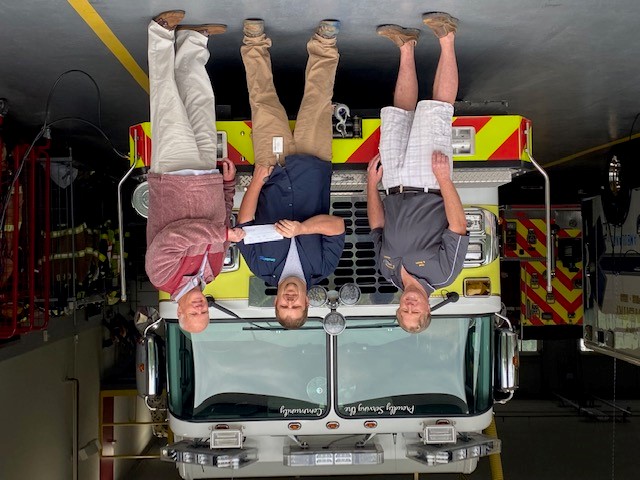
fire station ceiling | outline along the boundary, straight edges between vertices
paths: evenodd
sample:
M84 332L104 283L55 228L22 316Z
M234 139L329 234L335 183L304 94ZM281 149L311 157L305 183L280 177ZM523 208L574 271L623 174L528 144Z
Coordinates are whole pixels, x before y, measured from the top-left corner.
M375 35L375 26L385 22L420 28L423 11L446 10L462 20L457 39L460 83L456 115L517 113L533 120L533 154L539 162L561 170L582 165L581 173L603 162L609 143L628 138L633 120L640 109L640 62L634 60L639 41L637 22L640 6L636 0L620 0L610 3L593 0L432 1L312 0L195 0L186 2L113 0L105 1L74 0L47 2L33 0L3 1L2 6L2 42L0 46L0 96L9 99L10 111L5 127L40 127L48 103L50 120L76 116L100 125L119 151L128 151L128 126L148 119L146 28L149 19L160 11L177 7L187 10L186 23L219 22L229 25L227 34L210 39L211 60L209 70L222 114L230 118L247 118L249 109L240 54L242 19L249 17L263 17L273 41L272 56L277 87L289 114L294 116L302 94L306 41L320 18L338 18L343 22L339 40L341 56L334 99L371 115L391 101L398 61L398 50L387 40ZM58 121L53 128L54 145L68 145L110 167L117 177L124 168L123 161L110 154L108 144L91 128L77 120ZM429 96L438 53L436 39L426 30L416 50L422 98ZM88 76L76 71L64 76L51 94L57 78L67 70L80 70L91 76L99 88L101 105L99 109L97 90Z

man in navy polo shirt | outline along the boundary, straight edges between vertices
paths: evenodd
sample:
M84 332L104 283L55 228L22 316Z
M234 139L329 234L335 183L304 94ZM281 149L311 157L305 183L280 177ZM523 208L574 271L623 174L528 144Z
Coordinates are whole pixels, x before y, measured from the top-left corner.
M306 321L309 302L307 294L308 288L330 275L338 264L344 245L344 220L328 214L330 207L332 127L331 121L333 85L339 57L336 45L339 22L335 20L322 20L307 45L309 57L306 69L304 96L297 117L295 131L291 133L287 115L279 100L274 86L269 51L272 42L264 33L264 21L257 19L246 19L243 28L244 37L241 52L245 67L252 114L252 137L255 159L255 166L251 183L244 195L238 216L239 226L258 224L276 224L276 230L286 238L278 241L247 245L242 241L238 245L251 271L270 285L278 286L278 293L274 303L277 320L286 328L298 328ZM274 149L273 139L280 137L281 149Z

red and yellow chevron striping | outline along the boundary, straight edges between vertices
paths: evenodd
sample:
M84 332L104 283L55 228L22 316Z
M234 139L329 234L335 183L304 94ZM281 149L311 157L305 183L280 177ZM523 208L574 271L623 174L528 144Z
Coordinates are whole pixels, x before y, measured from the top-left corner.
M581 263L577 264L578 272L571 272L559 264L556 268L556 274L552 281L553 301L547 301L546 282L546 266L544 262L536 261L530 261L524 263L521 273L520 283L521 287L521 323L526 326L531 325L537 326L544 325L582 324L583 318L583 312L582 291L581 287L582 277Z
M531 130L531 122L522 116L510 115L478 116L453 117L453 127L470 127L473 132L473 150L468 154L454 155L454 162L496 162L500 161L517 162L530 162ZM352 163L366 163L377 153L380 136L380 119L362 119L362 138L333 138L333 163L339 164ZM215 123L219 132L226 132L228 156L237 165L253 164L254 160L251 139L251 121L219 121ZM132 161L134 149L134 133L137 134L136 149L140 166L150 165L151 143L150 137L151 127L149 121L130 127L130 160ZM290 121L291 130L295 125L295 121Z

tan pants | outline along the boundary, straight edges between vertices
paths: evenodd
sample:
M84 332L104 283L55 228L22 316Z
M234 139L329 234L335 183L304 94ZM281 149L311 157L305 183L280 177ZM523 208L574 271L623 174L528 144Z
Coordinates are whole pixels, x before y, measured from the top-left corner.
M290 130L287 114L279 100L274 84L269 51L271 40L264 35L257 37L245 37L241 49L242 58L245 66L247 83L252 114L252 136L255 160L255 164L272 165L276 164L276 156L273 152L273 137L283 137L284 151L280 158L281 164L287 155L296 154L309 154L331 162L332 152L332 99L334 82L339 56L335 39L326 39L314 34L307 44L308 60L306 69L304 94L297 117L294 133Z

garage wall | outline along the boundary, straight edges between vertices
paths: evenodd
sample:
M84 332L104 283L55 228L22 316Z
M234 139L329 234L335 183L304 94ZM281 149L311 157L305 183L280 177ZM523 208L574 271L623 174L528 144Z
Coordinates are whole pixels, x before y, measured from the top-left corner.
M62 479L67 480L72 478L73 394L72 383L65 383L65 378L75 376L80 382L79 444L82 446L98 436L98 400L100 381L101 327L96 327L81 333L76 340L71 337L51 343L32 351L0 362L0 423L3 433L0 439L0 476L3 480L44 479ZM85 480L98 480L98 456L94 455L79 465L79 478ZM76 365L75 358L81 359ZM30 335L43 335L39 332Z

